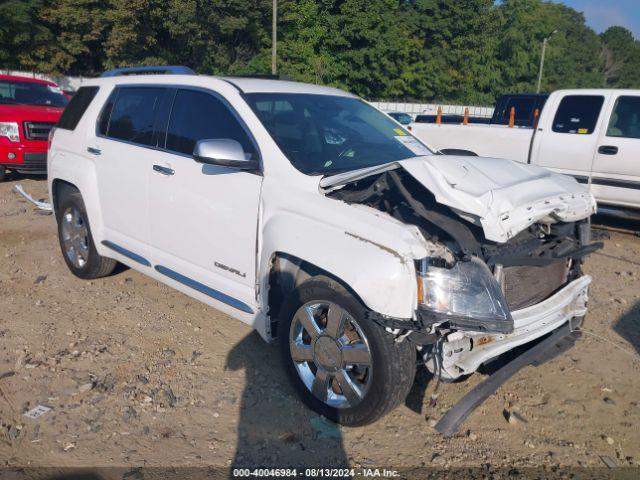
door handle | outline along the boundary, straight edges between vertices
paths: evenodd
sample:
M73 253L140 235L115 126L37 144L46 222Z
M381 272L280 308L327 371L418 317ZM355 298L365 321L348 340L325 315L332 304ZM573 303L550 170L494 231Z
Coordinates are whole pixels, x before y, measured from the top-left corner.
M157 165L153 165L153 170L164 175L165 175L169 176L174 175L175 171L171 168L159 165L155 164Z
M87 152L97 156L101 155L101 151L99 148L91 147L87 147Z
M598 153L606 155L616 155L618 152L618 147L614 146L604 145L598 148Z

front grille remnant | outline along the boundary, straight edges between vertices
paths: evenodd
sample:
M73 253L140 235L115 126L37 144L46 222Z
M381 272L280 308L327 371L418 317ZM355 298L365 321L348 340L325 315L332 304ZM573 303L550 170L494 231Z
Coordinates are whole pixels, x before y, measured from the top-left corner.
M55 124L51 122L24 122L24 128L25 136L27 140L48 140L48 136L51 130Z
M503 268L504 288L505 297L511 311L522 309L540 302L547 298L566 284L568 277L569 265L567 260L560 260L546 266L515 266Z

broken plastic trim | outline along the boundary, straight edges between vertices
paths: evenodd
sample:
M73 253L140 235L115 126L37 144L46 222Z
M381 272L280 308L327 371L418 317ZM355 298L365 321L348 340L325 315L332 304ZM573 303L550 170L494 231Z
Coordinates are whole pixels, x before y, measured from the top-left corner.
M381 326L385 328L416 331L420 330L425 326L422 322L409 319L404 319L389 317L386 316L373 311L367 311L365 314L365 318L369 319Z
M20 184L16 184L13 189L27 200L38 208L45 211L52 211L52 205L47 202L43 202L35 200L31 195L26 192Z
M452 437L469 415L502 385L521 369L529 365L537 366L553 358L571 347L576 338L581 334L574 329L581 324L582 318L574 318L557 329L546 338L517 357L494 373L486 380L475 387L470 391L439 420L434 428L445 437Z

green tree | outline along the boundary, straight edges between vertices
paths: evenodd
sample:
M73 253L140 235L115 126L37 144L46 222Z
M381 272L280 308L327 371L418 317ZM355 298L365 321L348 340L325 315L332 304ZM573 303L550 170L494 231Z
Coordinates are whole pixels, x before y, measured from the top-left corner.
M544 91L572 87L638 87L640 76L640 43L623 27L612 27L600 36L586 25L583 15L561 3L537 0L324 0L279 0L278 71L292 79L338 86L370 99L421 100L490 104L502 93L535 90L542 40L557 29L549 42L542 85ZM4 0L0 5L0 67L45 73L92 76L112 67L155 64L185 64L204 74L270 73L271 56L271 0Z
M442 100L484 103L493 101L493 86L500 80L500 72L497 67L496 52L497 36L500 26L499 11L495 8L493 0L469 0L462 2L451 0L424 0L416 3L421 38L425 63L425 76L422 88L415 93L424 98L436 97Z
M597 34L585 24L584 16L572 9L563 5L535 0L506 0L498 7L502 18L501 34L496 55L500 63L501 80L497 85L500 92L513 91L533 91L536 87L542 40L556 30L548 44L542 87L543 92L561 88L598 87L603 85L601 60L599 54L601 50L601 42Z
M381 0L374 2L363 0L346 0L324 3L328 13L324 49L330 57L327 79L329 83L347 88L356 93L368 98L399 97L411 92L411 84L416 66L420 61L420 41L414 36L413 23L409 17L413 11L412 7L394 0Z
M30 66L37 67L37 63L34 59L34 46L38 46L51 38L51 32L39 21L37 14L43 8L44 0L7 0L0 3L0 67L8 69L18 69Z
M618 26L611 27L601 34L601 38L603 42L602 56L604 64L604 81L608 87L621 88L640 88L640 42L634 39L633 34L625 28Z
M105 3L99 0L58 0L54 2L47 2L39 11L36 19L48 28L49 34L36 43L36 47L30 57L33 70L56 74L85 75L91 76L100 73L103 67L104 57L103 43L107 26L105 19Z

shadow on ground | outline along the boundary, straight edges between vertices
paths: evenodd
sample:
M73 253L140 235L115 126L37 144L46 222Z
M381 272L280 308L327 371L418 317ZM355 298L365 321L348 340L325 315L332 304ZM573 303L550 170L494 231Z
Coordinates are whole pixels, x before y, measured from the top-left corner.
M622 316L618 322L614 325L613 330L630 343L635 349L638 354L640 354L640 302L637 302L629 311Z
M341 428L319 416L302 404L286 377L277 346L267 344L253 331L232 348L227 358L226 368L233 371L244 370L246 385L241 397L237 447L231 468L268 467L320 467L333 468L348 467L349 461L343 447Z
M22 173L14 171L8 171L4 181L19 181L27 179L37 181L46 181L48 177L44 174L38 174Z

